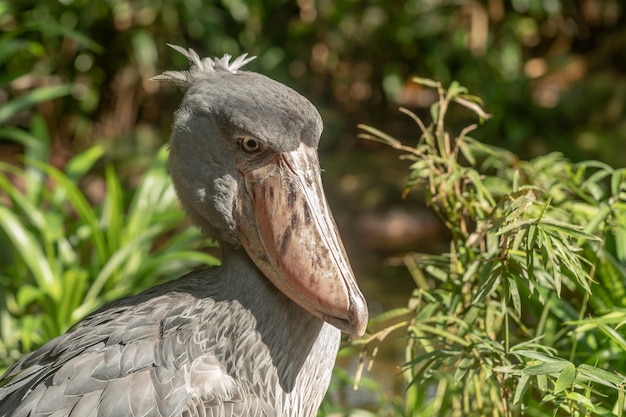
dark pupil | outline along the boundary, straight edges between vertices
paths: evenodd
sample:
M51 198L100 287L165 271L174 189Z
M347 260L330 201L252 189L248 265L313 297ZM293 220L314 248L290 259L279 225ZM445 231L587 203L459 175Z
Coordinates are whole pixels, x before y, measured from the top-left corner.
M258 146L256 141L252 139L248 139L244 141L245 148L248 150L255 150L257 147Z

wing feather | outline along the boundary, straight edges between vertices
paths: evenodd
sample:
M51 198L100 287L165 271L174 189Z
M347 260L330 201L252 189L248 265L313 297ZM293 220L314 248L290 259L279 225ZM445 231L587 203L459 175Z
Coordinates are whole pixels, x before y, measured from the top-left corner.
M61 386L49 385L43 392L35 408L35 414L39 414L44 415L51 414L61 409L65 409L69 412L73 407L79 398L77 397L68 396L64 394L65 387Z
M155 364L155 346L158 342L152 339L141 339L127 345L122 349L120 360L120 370L121 374L126 374L151 366Z
M68 417L97 417L98 407L100 401L101 395L101 391L93 391L83 395L82 395L70 413Z
M145 370L144 371L135 373L130 376L131 380L129 396L130 404L130 408L133 416L140 417L155 416L157 412L156 405L154 399L155 398L154 381L151 379L149 371Z
M102 358L103 354L92 354L69 363L61 369L65 368L66 366L72 370L72 374L68 376L65 386L64 394L71 396L82 396L94 392L100 392L106 387L106 381L101 379L94 378L88 370L93 369L98 365ZM60 384L60 381L55 381L56 374L52 384Z
M152 291L117 303L88 317L64 335L52 341L11 368L0 380L0 417L97 417L104 416L127 417L247 417L275 415L270 406L253 393L249 385L225 370L242 357L232 356L239 346L232 346L232 338L241 338L244 349L254 349L252 341L242 337L240 326L234 326L228 334L223 325L206 326L207 316L220 323L230 320L234 323L245 323L240 316L244 310L228 301L218 306L216 301L205 295L193 295L188 291ZM256 372L254 386L263 384L264 373L270 369L256 360L256 355L248 355L252 366L260 366L260 372ZM194 289L202 287L198 282L178 284ZM204 282L206 278L199 275L189 278Z
M132 378L129 376L120 378L109 381L102 394L98 406L98 417L121 416L134 416L130 412L131 408L129 392L131 388L130 383Z

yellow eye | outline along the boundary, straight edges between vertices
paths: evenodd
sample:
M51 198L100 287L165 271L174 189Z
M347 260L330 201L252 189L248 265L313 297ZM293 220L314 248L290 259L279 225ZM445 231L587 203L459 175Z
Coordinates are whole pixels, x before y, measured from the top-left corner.
M247 137L243 137L241 138L240 139L240 145L243 150L248 153L253 153L259 151L261 146L259 141L253 138Z

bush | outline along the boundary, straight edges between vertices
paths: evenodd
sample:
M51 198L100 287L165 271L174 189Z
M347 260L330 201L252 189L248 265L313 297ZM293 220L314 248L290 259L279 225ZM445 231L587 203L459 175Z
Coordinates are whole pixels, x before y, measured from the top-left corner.
M217 260L201 251L212 243L201 238L199 232L185 224L183 210L176 209L177 199L167 172L167 150L163 147L137 185L129 192L123 192L122 181L114 165L101 163L106 151L102 145L90 146L62 164L52 150L53 146L41 106L53 107L52 99L69 96L77 87L77 83L34 86L14 97L9 97L0 109L0 137L4 142L17 144L21 150L17 160L0 163L0 341L0 373L26 353L68 330L75 322L109 301L138 292L166 279L176 278L198 264L215 264ZM29 62L42 53L43 45L18 37L0 36L0 64ZM51 24L46 34L79 42L94 43L82 35ZM9 66L1 84L36 75L27 71L28 65ZM7 5L0 1L0 9Z
M35 117L31 133L13 127L4 129L5 137L12 136L23 143L26 149L23 167L1 162L0 167L0 196L3 200L0 210L0 286L2 293L0 300L0 372L23 355L64 332L78 320L109 301L138 292L166 279L176 278L198 264L216 264L216 258L199 251L211 243L200 237L200 232L184 223L185 215L181 209L176 209L177 199L167 172L167 151L163 147L134 190L128 193L122 191L121 181L112 165L105 166L103 175L89 174L105 152L101 146L91 147L71 158L62 171L48 163L50 149L42 120ZM102 198L97 201L83 190L90 184L101 187Z
M626 280L626 169L614 169L602 162L590 161L575 164L555 152L524 162L508 151L479 143L469 135L477 126L471 125L453 137L444 127L450 105L456 103L476 113L481 120L490 117L482 110L480 101L455 82L446 91L438 82L416 78L415 83L436 89L438 98L431 106L432 124L426 125L411 111L400 109L418 124L421 137L414 148L372 127L361 126L363 138L382 142L405 153L402 157L413 161L404 193L418 187L425 193L427 202L451 234L450 251L439 255L410 253L401 257L417 284L407 307L388 312L369 323L374 332L357 343L367 353L375 352L377 344L395 329L404 328L407 338L404 371L406 386L403 416L562 415L623 415L626 360L626 340L620 328L626 321L626 301L624 287Z

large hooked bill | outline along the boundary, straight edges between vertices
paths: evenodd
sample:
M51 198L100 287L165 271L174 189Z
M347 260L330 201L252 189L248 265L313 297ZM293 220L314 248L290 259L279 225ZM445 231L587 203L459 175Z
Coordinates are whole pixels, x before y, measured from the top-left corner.
M303 308L349 335L351 340L364 335L368 320L368 313L365 299L358 287L335 223L324 196L317 153L316 149L302 143L297 150L278 154L260 165L241 170L244 179L247 197L238 211L239 237L242 244L254 262L279 290Z

